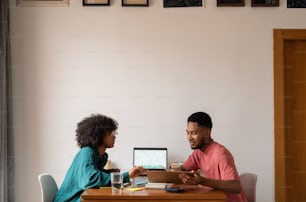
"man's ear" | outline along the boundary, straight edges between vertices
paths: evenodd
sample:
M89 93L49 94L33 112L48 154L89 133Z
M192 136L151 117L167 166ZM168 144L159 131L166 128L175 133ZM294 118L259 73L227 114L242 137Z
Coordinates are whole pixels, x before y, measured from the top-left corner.
M205 128L205 135L207 138L210 137L211 131L209 128Z

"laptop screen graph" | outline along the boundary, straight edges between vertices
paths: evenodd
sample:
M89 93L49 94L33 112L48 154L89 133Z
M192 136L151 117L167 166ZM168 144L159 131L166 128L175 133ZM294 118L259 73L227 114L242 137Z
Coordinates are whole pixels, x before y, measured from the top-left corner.
M167 169L168 163L168 159L167 148L155 148L139 147L135 147L133 150L133 166L141 166L145 168L145 169L154 170L158 170Z

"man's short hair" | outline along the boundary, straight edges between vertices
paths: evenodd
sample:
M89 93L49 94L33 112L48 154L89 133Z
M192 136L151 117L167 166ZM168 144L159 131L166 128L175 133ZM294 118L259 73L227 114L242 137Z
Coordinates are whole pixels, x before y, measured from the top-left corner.
M210 129L212 128L212 122L211 118L207 113L203 112L197 112L192 114L188 117L187 122L193 122L198 123L199 126L206 127Z

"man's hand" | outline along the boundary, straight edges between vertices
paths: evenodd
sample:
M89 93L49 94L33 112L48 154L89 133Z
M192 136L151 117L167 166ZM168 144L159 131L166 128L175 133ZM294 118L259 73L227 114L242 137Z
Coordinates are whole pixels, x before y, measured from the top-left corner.
M145 172L146 171L143 167L139 166L136 166L132 168L129 172L129 177L132 178L136 177Z
M179 175L180 178L184 184L189 184L193 185L202 184L205 180L205 178L201 176L200 175L198 172L194 172L193 175L183 173Z

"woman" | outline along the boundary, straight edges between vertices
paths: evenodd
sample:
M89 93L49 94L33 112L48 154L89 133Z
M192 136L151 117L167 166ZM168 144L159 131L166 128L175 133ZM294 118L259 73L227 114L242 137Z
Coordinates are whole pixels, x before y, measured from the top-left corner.
M80 197L85 189L90 188L104 186L110 186L110 170L105 170L103 169L108 159L108 155L105 150L113 147L116 139L116 130L118 126L117 122L111 118L103 115L98 114L86 118L78 123L76 131L76 139L80 149L73 161L67 173L63 182L54 199L55 202L62 202L66 201L73 202L80 201ZM144 171L142 167L134 167L129 172L123 173L123 182L129 182L129 178L134 178Z

